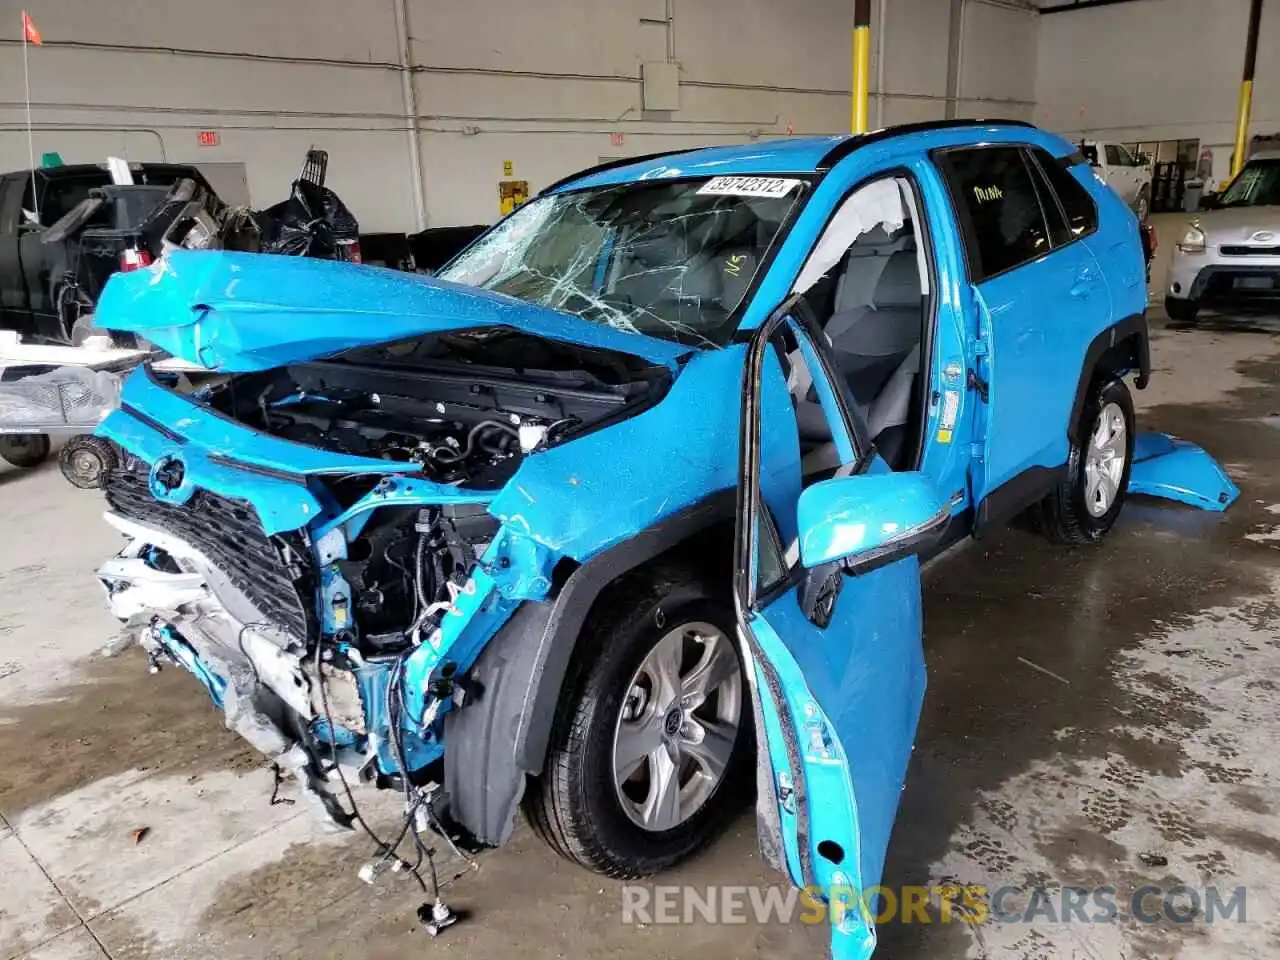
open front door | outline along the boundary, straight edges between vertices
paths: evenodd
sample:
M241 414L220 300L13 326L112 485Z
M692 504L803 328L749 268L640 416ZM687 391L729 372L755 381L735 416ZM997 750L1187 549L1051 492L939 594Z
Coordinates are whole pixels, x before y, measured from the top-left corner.
M892 473L874 454L855 421L818 338L807 325L779 315L756 333L747 356L742 420L735 590L744 658L750 660L759 749L759 821L762 852L771 863L830 903L833 958L844 960L869 957L877 940L863 897L878 884L914 738L925 682L921 642L921 603L918 552L943 530L949 512L930 480L921 473ZM833 476L801 478L799 441L787 383L799 363L805 365L830 426L841 464Z

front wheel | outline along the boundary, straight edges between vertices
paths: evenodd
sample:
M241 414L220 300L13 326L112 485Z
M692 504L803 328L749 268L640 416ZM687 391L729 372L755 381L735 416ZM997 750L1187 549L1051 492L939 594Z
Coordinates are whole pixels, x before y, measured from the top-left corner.
M1150 196L1148 186L1143 186L1140 191L1136 201L1134 211L1140 224L1143 223L1148 219L1150 204Z
M735 617L730 603L687 572L664 568L645 572L607 599L607 612L592 615L578 644L577 669L567 682L553 729L551 748L542 776L531 783L523 802L535 830L562 856L605 876L634 879L667 869L703 847L750 796L752 753L749 696L736 642Z
M1200 304L1195 300L1167 297L1165 301L1165 312L1172 321L1191 325L1195 324Z
M1076 441L1072 443L1064 479L1039 505L1039 526L1042 533L1053 542L1070 545L1098 542L1109 532L1119 514L1126 495L1132 463L1135 423L1134 407L1128 388L1122 380L1095 381L1081 415Z

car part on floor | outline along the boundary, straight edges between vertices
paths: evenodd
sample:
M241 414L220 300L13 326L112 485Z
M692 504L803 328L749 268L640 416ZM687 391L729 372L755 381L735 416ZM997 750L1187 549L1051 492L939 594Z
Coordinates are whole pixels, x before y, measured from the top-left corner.
M1216 460L1195 444L1160 433L1140 433L1135 439L1132 471L1128 486L1129 492L1168 499L1216 512L1223 511L1237 499L1240 491Z

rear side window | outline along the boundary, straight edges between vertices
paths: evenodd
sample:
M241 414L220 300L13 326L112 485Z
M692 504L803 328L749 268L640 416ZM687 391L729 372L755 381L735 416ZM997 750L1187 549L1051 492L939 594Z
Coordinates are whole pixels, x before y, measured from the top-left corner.
M1065 215L1071 239L1076 239L1093 232L1097 227L1097 209L1093 199L1083 185L1057 160L1041 148L1031 148L1030 152L1039 166L1057 199ZM1061 243L1055 236L1055 245Z
M1046 218L1021 149L1015 146L950 150L938 155L939 164L948 184L964 234L971 280L978 282L1016 267L1048 253L1050 248Z

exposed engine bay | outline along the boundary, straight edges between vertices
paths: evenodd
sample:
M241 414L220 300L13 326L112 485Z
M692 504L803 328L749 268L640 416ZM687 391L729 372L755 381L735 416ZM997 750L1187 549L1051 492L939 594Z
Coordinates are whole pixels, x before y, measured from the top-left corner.
M495 614L516 600L477 597L477 578L491 587L511 564L499 519L487 507L527 457L644 410L665 395L671 371L632 356L535 337L502 327L475 332L452 332L353 350L259 372L216 377L189 391L151 371L151 380L257 433L372 461L361 469L313 474L298 491L320 506L299 529L272 530L245 499L189 485L181 447L150 462L127 452L104 482L109 521L129 538L129 545L98 572L113 612L125 624L124 638L142 642L156 669L173 662L196 674L233 729L297 778L332 820L349 827L353 817L331 777L403 788L408 807L422 802L443 751L443 713L465 703L464 661L435 656L443 630L464 630L473 600ZM231 471L251 465L229 461Z
M447 334L349 351L329 358L236 377L209 389L203 398L217 410L251 426L293 441L355 455L416 464L433 481L489 489L508 480L523 456L610 421L639 404L659 400L666 374L628 356L564 344L503 329Z

